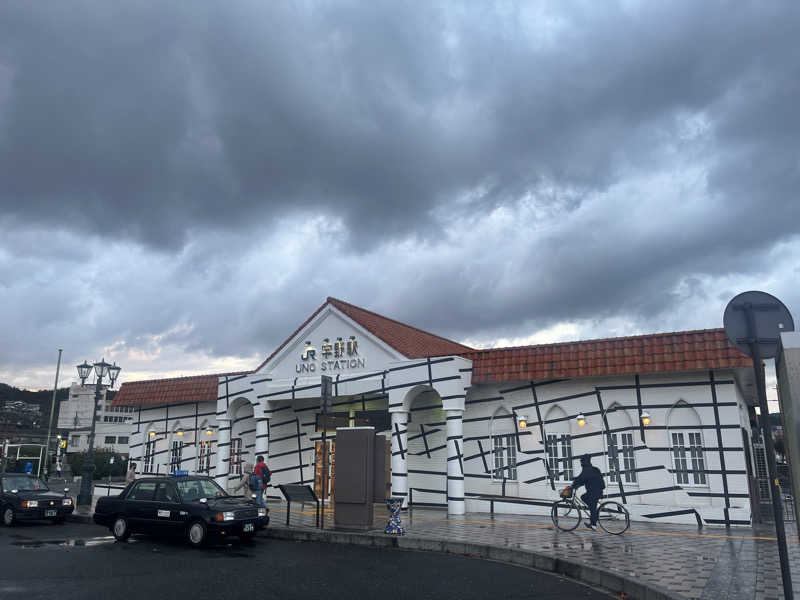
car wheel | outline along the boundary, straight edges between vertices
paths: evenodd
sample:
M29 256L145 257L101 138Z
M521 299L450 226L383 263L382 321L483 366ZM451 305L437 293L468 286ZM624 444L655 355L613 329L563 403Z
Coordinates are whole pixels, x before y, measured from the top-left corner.
M194 521L189 526L187 533L187 538L190 544L194 547L200 547L206 542L207 534L206 524L201 521Z
M112 533L116 540L121 541L127 540L130 535L130 530L127 521L124 517L120 516L115 519L111 528Z
M12 507L8 506L3 509L2 514L2 521L5 526L12 526L15 521L15 513Z

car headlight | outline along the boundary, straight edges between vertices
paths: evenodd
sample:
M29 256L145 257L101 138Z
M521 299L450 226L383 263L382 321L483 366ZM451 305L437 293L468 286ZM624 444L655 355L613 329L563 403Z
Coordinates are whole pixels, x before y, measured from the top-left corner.
M65 506L72 506L73 504L73 500L70 498L64 498L62 501L62 505Z
M259 508L258 511L258 515L259 517L263 517L266 516L266 509L262 508Z
M219 522L228 521L232 521L236 518L234 512L220 512L215 515L215 521Z
M23 501L21 504L22 508L37 508L38 506L38 501L34 500L29 500L31 501Z

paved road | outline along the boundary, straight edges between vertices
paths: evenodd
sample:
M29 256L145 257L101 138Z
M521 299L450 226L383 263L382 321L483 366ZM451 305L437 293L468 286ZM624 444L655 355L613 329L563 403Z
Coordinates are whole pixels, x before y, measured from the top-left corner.
M119 600L150 598L215 599L256 597L290 599L370 598L393 599L454 599L464 600L493 598L586 599L608 599L606 595L557 576L488 561L426 553L259 539L251 544L232 543L196 551L177 541L140 537L119 544L108 538L108 530L92 525L23 525L0 529L0 598L7 600L38 598L78 599L107 597Z

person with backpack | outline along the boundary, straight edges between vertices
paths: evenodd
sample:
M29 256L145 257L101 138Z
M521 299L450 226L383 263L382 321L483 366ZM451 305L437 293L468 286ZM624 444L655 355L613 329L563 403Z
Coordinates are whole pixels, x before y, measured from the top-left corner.
M572 489L576 491L579 486L586 486L586 492L580 497L590 509L590 522L585 524L586 528L595 531L597 530L598 510L598 501L602 496L605 485L601 471L596 467L591 464L591 458L589 454L585 454L580 457L580 462L582 470L578 477L572 482Z
M271 473L264 460L263 455L257 455L256 463L251 480L250 487L257 495L256 501L259 505L266 506L266 504L264 496L269 482L271 478Z

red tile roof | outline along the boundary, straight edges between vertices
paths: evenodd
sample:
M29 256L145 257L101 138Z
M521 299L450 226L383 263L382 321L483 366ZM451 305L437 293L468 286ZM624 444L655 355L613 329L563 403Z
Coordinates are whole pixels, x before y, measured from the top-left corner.
M123 383L111 404L115 406L139 406L148 405L153 406L191 402L216 402L218 397L218 379L220 375L204 375L130 382ZM233 372L227 375L235 375Z
M730 343L723 329L703 330L652 334L636 336L507 348L499 348L460 353L464 357L473 361L472 383L519 381L682 371L744 367L752 365L751 360Z
M266 364L298 334L329 304L336 308L390 346L408 358L421 358L430 356L459 355L474 350L469 347L378 314L338 299L329 296L325 302L272 353L256 370L260 369Z
M688 331L529 346L476 350L334 298L330 297L305 322L266 359L259 369L268 362L317 316L329 303L409 359L458 354L473 361L472 383L504 382L701 370L746 367L751 365L750 359L731 345L723 329ZM129 382L122 385L112 405L159 405L201 401L216 401L218 374ZM248 373L227 373L233 375Z
M467 346L386 317L329 296L328 302L376 336L408 358L422 358L432 356L457 355L474 349Z

